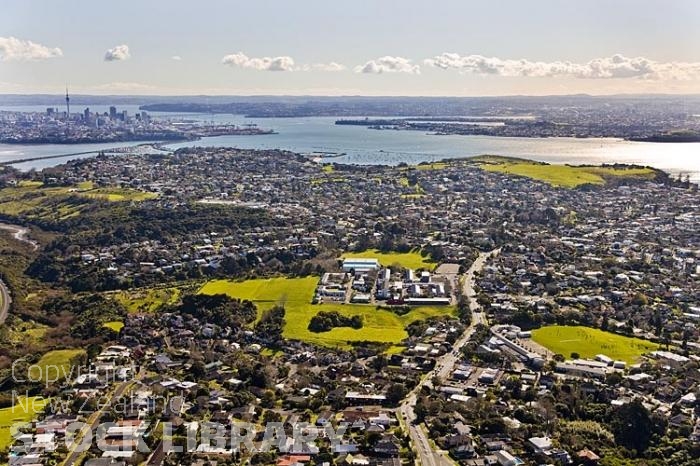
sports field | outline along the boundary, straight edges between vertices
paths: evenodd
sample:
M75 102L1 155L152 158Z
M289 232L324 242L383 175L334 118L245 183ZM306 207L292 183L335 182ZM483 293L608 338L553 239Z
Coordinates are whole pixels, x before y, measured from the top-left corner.
M532 331L532 339L537 343L545 347L551 351L569 358L572 352L578 353L581 358L593 358L599 354L603 354L615 360L621 360L631 364L637 363L641 355L658 349L658 345L642 339L628 337L592 328L579 326L558 326L554 325L540 328Z
M398 264L404 268L415 269L423 268L424 269L432 269L436 265L430 261L429 257L423 257L417 249L407 253L391 252L382 252L375 249L372 249L361 252L352 252L344 253L341 258L377 258L382 266L390 266L394 264Z
M16 423L30 422L40 414L49 400L37 397L18 397L17 403L13 406L8 408L0 409L0 451L11 445L11 426Z
M225 280L210 281L200 289L199 293L212 294L223 293L235 298L251 300L256 303L260 311L268 309L277 304L285 305L286 312L286 324L283 335L287 338L301 340L327 346L349 347L348 342L361 341L368 341L397 344L408 336L405 329L412 322L430 317L455 313L455 308L448 306L422 306L414 308L408 314L400 316L388 310L377 310L375 306L351 304L310 304L319 278L313 277L303 278L283 278L259 279L236 282ZM312 317L320 311L335 310L346 316L363 315L363 329L354 329L345 327L332 329L328 332L318 333L311 332L307 328Z

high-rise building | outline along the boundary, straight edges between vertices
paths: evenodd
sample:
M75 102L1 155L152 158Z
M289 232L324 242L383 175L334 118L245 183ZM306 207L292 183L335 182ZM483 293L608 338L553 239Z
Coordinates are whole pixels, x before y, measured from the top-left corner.
M116 119L117 117L117 110L115 106L110 106L109 111L110 120L111 119Z
M65 97L67 113L66 114L66 118L69 119L70 119L70 101L67 85L66 87L66 93Z

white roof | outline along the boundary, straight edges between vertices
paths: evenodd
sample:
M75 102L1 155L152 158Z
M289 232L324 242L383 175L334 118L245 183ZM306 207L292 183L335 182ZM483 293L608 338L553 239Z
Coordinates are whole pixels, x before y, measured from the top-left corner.
M541 450L547 449L551 447L552 443L551 438L547 437L533 437L529 439L529 442L537 448Z
M378 264L378 259L374 258L346 258L343 262L345 266L345 264L350 264L354 263L363 264Z

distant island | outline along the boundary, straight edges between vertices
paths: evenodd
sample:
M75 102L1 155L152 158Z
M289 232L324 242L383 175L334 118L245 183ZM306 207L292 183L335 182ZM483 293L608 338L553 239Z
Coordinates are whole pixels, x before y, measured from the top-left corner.
M513 137L573 137L577 138L610 137L653 142L684 142L698 138L662 136L671 132L681 131L700 135L700 99L692 96L602 96L572 95L568 96L455 97L300 97L276 96L214 98L205 100L192 97L190 101L179 100L170 102L159 101L140 106L141 111L178 112L243 115L247 118L335 117L337 125L359 125L378 130L415 130L438 134L479 135Z
M537 138L560 137L587 138L592 137L612 137L643 142L700 142L700 130L688 131L659 134L652 128L642 130L638 127L632 128L625 126L595 126L585 122L579 123L558 123L528 116L519 117L480 117L458 118L447 117L441 118L404 118L388 119L384 118L340 119L335 121L335 125L362 126L375 130L408 130L429 132L438 135L468 135Z
M654 135L643 137L635 137L629 138L629 140L643 142L655 142L664 143L668 142L675 143L700 142L700 132L673 132L671 133Z

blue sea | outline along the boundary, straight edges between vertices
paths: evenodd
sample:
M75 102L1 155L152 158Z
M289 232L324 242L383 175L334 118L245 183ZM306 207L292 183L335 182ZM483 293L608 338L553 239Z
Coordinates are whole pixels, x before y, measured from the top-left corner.
M273 129L278 134L247 136L225 136L205 138L198 141L177 143L167 146L173 149L190 146L221 146L254 149L282 149L303 153L324 153L343 154L331 160L341 163L395 165L403 162L411 164L486 154L522 157L555 164L583 164L628 163L653 166L673 174L689 175L692 181L700 182L700 143L658 143L634 142L611 138L511 138L480 136L436 135L415 131L374 130L359 126L335 125L335 117L278 118L246 118L240 115L204 114L180 114L151 112L154 118L184 119L218 123L255 124L264 129ZM16 145L0 144L0 160L13 160L50 155L73 154L138 144L128 143L60 145ZM95 154L83 154L15 164L21 170L38 169L57 165L74 158L91 156ZM28 111L45 111L45 106L3 107L2 110ZM132 114L138 111L137 106L119 106ZM106 105L91 107L91 111L107 111Z

